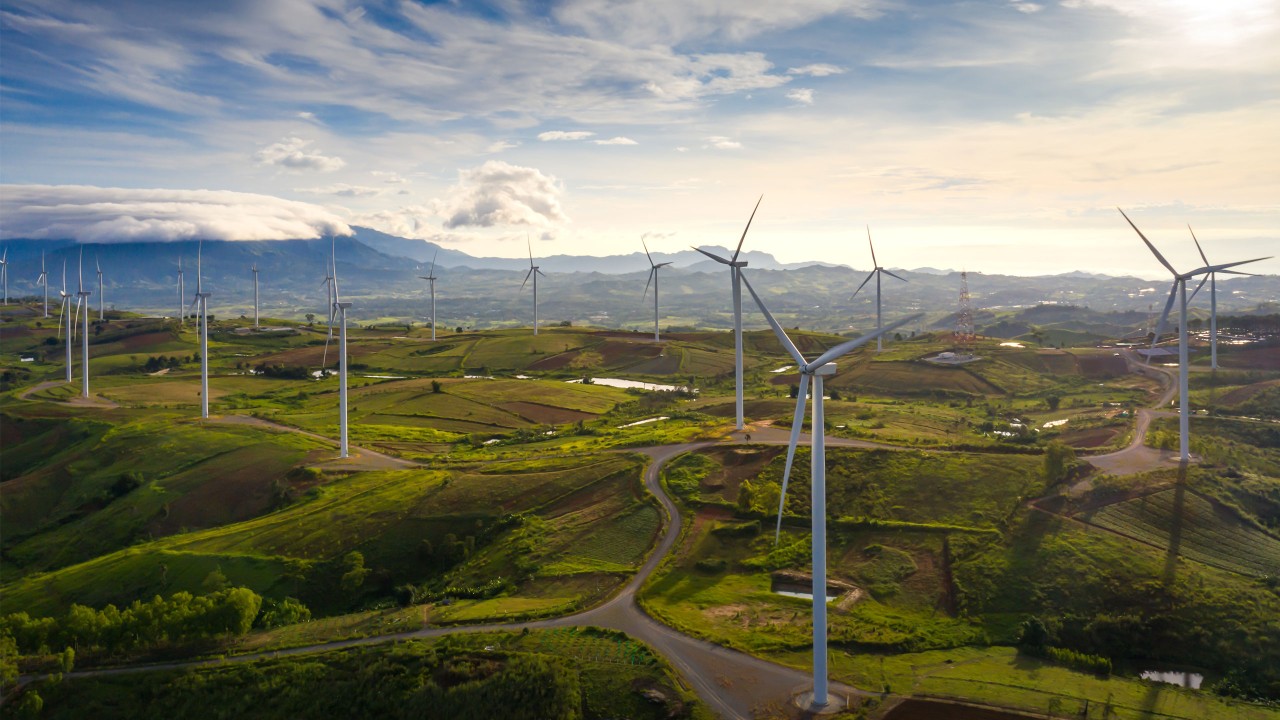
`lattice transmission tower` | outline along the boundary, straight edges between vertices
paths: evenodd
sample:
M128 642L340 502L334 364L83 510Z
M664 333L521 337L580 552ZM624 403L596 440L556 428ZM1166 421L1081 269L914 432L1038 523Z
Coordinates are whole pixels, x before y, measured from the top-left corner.
M967 271L961 271L961 286L959 294L959 303L955 333L955 355L963 357L972 357L974 350L974 332L971 302L967 280Z

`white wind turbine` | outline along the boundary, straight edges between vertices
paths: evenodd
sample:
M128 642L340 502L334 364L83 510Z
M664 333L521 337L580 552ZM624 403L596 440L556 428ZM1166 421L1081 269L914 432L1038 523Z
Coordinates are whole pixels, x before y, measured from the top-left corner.
M48 312L48 274L45 265L45 253L42 248L41 257L41 271L36 282L37 286L43 286L44 290L43 295L43 317L47 319L49 315Z
M8 306L8 291L7 286L8 272L7 249L6 247L1 256L0 254L0 281L3 285L3 304Z
M71 294L66 291L66 261L65 256L62 271L62 284L59 294L62 300L62 305L60 313L58 332L61 336L64 326L64 317L66 332L65 340L66 350L66 382L71 383L73 379L72 374L73 370L72 357L73 326L69 305Z
M735 358L736 429L742 430L744 426L743 371L743 352L741 310L741 269L749 264L745 261L739 261L738 259L745 237L763 196L761 195L748 221L733 255L728 260L699 248L692 248L722 264L728 265L730 269L734 314Z
M1178 273L1128 217L1123 211L1117 208L1161 264L1169 270L1174 279L1169 296L1152 340L1153 349L1163 331L1166 320L1176 300L1180 300L1179 347L1179 410L1180 461L1185 462L1190 461L1189 444L1189 422L1190 404L1188 394L1188 377L1187 296L1186 281L1193 277L1218 271L1267 258L1261 258L1213 266L1205 266L1186 273Z
M88 339L89 315L88 299L91 295L90 291L85 290L83 280L83 244L80 250L78 289L76 311L79 316L81 305L83 305L82 345L82 398L90 398L89 383Z
M646 295L650 283L652 283L655 295L654 306L654 334L655 342L660 341L659 328L659 295L658 272L661 267L669 266L673 262L654 263L651 255L647 249L647 245L642 238L642 244L651 267L649 278L646 285L645 294Z
M434 283L438 279L434 274L434 270L438 253L438 249L432 260L429 272L427 276L419 276L419 278L428 281L430 288L431 310L431 340L436 342L436 308ZM536 287L536 279L535 281L535 289Z
M339 396L340 404L339 413L340 457L345 458L349 457L348 429L347 320L347 309L352 306L352 302L342 302L340 298L336 273L336 238L331 235L331 274L325 280L331 286L330 337L335 316L339 321ZM326 340L325 351L325 360L327 363L327 354L328 340Z
M813 401L811 424L811 516L814 684L812 706L818 708L828 706L827 639L825 435L823 396L823 377L835 375L836 367L833 361L885 333L920 317L916 315L902 319L888 326L831 348L811 362L806 361L744 276L742 280L783 347L796 363L801 375L781 491L776 538L780 535L782 507L785 502L787 484L803 422L806 399L811 377Z
M210 294L203 291L202 284L202 241L198 244L197 275L197 288L188 312L192 309L196 309L199 317L200 329L201 381L201 417L207 419L209 415L208 352L208 333L207 300Z
M258 293L259 270L255 262L251 268L253 276L254 310L254 325L255 329L259 327L259 291Z
M1230 270L1211 270L1206 277L1210 285L1211 311L1211 328L1210 332L1211 358L1211 369L1218 370L1217 353L1217 342L1218 336L1216 314L1216 273L1221 272L1228 274L1252 276L1256 274ZM1209 262L1189 225L1187 226L1205 265L1209 267ZM1189 303L1205 284L1204 279L1188 299ZM1244 262L1255 262L1256 260Z
M184 310L185 306L184 271L182 261L182 256L180 253L177 275L178 305L178 315L181 326L185 326L185 314Z
M95 263L99 292L99 321L105 320L104 307L103 275L97 255L95 253Z
M538 316L537 293L537 277L541 275L545 276L534 262L531 250L531 243L529 245L530 268L521 287L521 292L532 276L533 282L533 335L538 336Z
M873 270L856 290L850 299L852 300L865 285L874 277L876 281L876 304L877 330L882 326L881 289L881 275L888 275L907 283L905 279L878 265L874 251L874 247L871 240L871 234L868 225L867 232L869 245L873 261ZM877 341L877 352L882 351L882 344L883 336L878 336Z

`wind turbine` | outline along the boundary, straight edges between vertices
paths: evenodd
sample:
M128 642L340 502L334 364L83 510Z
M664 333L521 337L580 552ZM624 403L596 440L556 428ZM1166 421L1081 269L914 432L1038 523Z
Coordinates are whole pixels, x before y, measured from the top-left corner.
M254 327L256 330L259 326L259 296L258 289L259 271L255 262L251 268L253 275L254 305Z
M738 259L745 237L763 196L761 195L750 217L737 246L731 258L726 259L699 248L692 248L722 264L728 265L730 269L734 312L735 356L736 430L742 430L744 426L743 397L743 352L741 310L741 269L749 264L745 261L739 261Z
M99 293L99 319L100 321L104 320L104 304L103 281L103 273L101 269L99 259L95 253L95 262Z
M886 274L907 283L905 279L878 265L874 251L869 226L867 226L868 241L873 261L873 270L855 291L851 298L855 297L862 288L874 277L876 281L876 304L877 330L882 326L881 289L881 276ZM877 344L877 352L882 351L882 342L883 336L878 336L876 340Z
M48 312L48 274L45 265L45 253L42 248L41 257L41 271L36 282L37 286L43 286L44 290L43 307L43 317L47 319L49 315Z
M8 305L7 281L8 277L7 248L6 247L1 256L0 254L0 280L3 284L3 304Z
M83 245L81 245L80 254L78 288L77 314L79 314L81 304L83 304L82 347L82 398L90 398L89 383L88 339L89 315L88 299L92 293L84 289L83 276Z
M537 279L538 275L546 276L534 263L531 248L531 243L529 246L530 268L522 284L521 292L530 278L533 277L533 335L538 336L537 288ZM527 237L527 243L529 242Z
M813 404L811 422L811 518L814 681L812 707L822 708L828 704L827 641L825 437L823 395L823 377L835 375L836 367L833 361L885 333L920 317L916 315L902 319L888 326L831 348L811 362L807 362L744 277L740 280L745 285L783 347L794 360L801 373L796 410L793 420L781 492L776 537L780 534L782 511L789 475L802 426L808 387L812 378Z
M1217 339L1218 335L1216 317L1216 274L1220 271L1212 270L1207 274L1207 279L1210 285L1211 309L1211 329L1210 333L1211 345L1211 369L1218 370L1217 353ZM1187 226L1205 265L1209 266L1209 262L1189 225ZM1254 276L1256 274L1230 270L1221 270L1225 274ZM1203 280L1188 300L1189 303L1203 286ZM1255 262L1256 260L1244 262Z
M185 326L185 314L184 310L185 304L184 271L182 261L182 256L180 253L177 275L178 305L180 325Z
M200 326L201 385L201 417L205 419L209 417L208 353L208 333L207 298L211 295L202 290L202 239L198 245L197 268L197 288L188 312L194 308L198 311Z
M1178 273L1128 217L1123 211L1117 208L1161 264L1169 270L1174 279L1169 296L1152 340L1153 349L1163 331L1166 320L1176 300L1180 300L1179 355L1179 410L1180 461L1186 462L1190 461L1189 444L1189 420L1190 404L1188 394L1188 349L1187 326L1187 302L1186 281L1193 277L1224 270L1228 268L1268 258L1261 258L1212 266L1205 266L1186 273Z
M431 308L431 340L436 342L436 309L434 283L438 279L434 274L434 269L438 255L438 249L432 260L428 276L419 276L420 279L428 280L430 286ZM535 281L535 289L536 287L536 279Z
M655 342L660 341L659 330L659 308L658 304L659 300L658 271L661 267L669 266L673 262L654 263L651 255L647 249L647 245L642 238L642 244L651 267L651 271L646 285L645 296L651 282L655 291L654 310L654 334Z
M348 406L347 325L347 309L352 306L352 302L342 302L340 298L336 273L336 238L331 235L331 275L326 278L326 282L330 284L332 292L330 319L330 335L336 315L339 321L339 369L340 385L339 392L340 406L339 411L340 457L346 459L349 455L348 432ZM326 341L326 359L328 341Z
M58 334L62 335L64 316L66 321L66 335L65 339L66 351L66 383L72 383L72 341L73 325L69 307L69 300L71 296L66 289L66 260L65 256L62 271L62 285L59 293L62 300L62 306L60 312Z

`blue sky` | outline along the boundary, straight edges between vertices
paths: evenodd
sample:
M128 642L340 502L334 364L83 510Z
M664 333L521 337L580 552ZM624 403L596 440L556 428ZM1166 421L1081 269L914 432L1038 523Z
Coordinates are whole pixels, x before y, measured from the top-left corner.
M302 0L209 2L43 0L0 3L1 181L10 186L5 235L52 233L51 210L73 200L81 206L57 231L102 240L107 228L168 237L198 230L232 238L345 221L485 255L521 255L526 233L541 241L542 253L631 253L645 236L655 251L734 242L757 196L766 195L747 243L787 261L819 259L868 267L863 225L872 225L884 264L1027 273L1083 269L1158 277L1160 269L1113 208L1122 205L1177 266L1198 260L1185 227L1190 222L1214 261L1259 256L1280 247L1280 9L1273 0L1010 0L975 2L677 0L451 3ZM264 227L253 218L290 218ZM1280 273L1273 259L1257 269Z

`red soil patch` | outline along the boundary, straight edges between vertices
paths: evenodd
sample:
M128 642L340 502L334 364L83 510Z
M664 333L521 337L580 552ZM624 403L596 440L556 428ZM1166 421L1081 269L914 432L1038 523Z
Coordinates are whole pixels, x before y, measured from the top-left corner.
M1065 433L1058 438L1063 442L1071 446L1081 448L1092 448L1104 446L1112 440L1115 436L1121 432L1122 428L1097 428Z
M175 339L172 333L166 332L149 332L130 336L123 338L119 341L122 348L127 351L140 350L156 346Z
M1235 405L1246 402L1250 400L1260 393L1270 388L1280 386L1280 380L1272 380L1253 384L1233 390L1225 394L1218 398L1218 402L1224 405Z
M701 483L702 489L720 493L728 500L736 500L739 488L743 480L756 477L767 464L784 451L782 446L770 446L762 448L715 448L704 451L704 454L719 464L723 470L710 473Z
M1035 716L1004 710L985 708L943 701L908 698L884 716L884 720L1024 720Z
M269 510L272 504L275 481L288 471L288 464L272 458L254 448L232 451L234 458L223 457L213 461L217 466L216 475L209 474L207 468L194 468L188 477L199 482L181 497L168 504L168 515L151 523L151 530L157 535L168 535L186 528L201 528L218 526L255 517ZM175 478L166 481L166 485L179 486L187 484L188 478Z
M564 424L584 420L595 419L595 415L584 412L521 401L514 401L496 405L500 409L513 413L531 422L539 424Z
M527 367L532 370L557 370L565 368L573 362L581 354L577 351L571 351L540 359Z
M615 340L608 340L593 349L600 354L605 365L612 366L626 361L656 358L662 353L663 347L651 343L645 344L630 342L623 342Z
M1280 347L1269 347L1226 352L1221 353L1219 360L1221 366L1236 369L1250 369L1273 370L1280 367Z
M1101 378L1118 377L1128 373L1127 365L1122 357L1114 355L1080 355L1078 361L1082 374L1090 378Z

